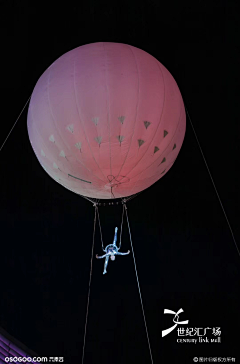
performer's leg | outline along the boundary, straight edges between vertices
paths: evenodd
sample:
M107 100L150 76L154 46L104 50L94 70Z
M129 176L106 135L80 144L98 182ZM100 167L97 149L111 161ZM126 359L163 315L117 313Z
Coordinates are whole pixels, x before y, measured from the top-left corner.
M106 274L107 273L106 269L108 264L109 258L109 256L110 255L106 256L104 265L104 269L103 274Z
M121 252L117 252L116 256L117 255L127 255L131 252L130 251L129 249L128 252L125 253Z

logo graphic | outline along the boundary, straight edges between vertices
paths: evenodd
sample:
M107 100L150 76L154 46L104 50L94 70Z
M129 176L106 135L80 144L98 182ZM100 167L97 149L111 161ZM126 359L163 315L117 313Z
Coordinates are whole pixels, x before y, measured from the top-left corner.
M189 320L181 321L179 321L179 314L185 311L182 310L184 309L180 309L176 312L173 311L168 309L164 309L164 314L170 314L174 315L174 316L173 320L174 324L173 326L167 329L162 331L162 337L166 336L168 334L172 331L178 326L176 325L183 324L188 324Z

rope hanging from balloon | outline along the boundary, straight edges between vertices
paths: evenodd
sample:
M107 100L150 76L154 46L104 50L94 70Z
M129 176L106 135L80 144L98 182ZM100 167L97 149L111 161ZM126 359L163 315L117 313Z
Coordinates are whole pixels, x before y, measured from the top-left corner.
M126 204L124 204L124 209L125 207L127 221L129 233L130 238L131 246L133 257L135 271L137 282L140 299L143 316L144 322L147 338L149 350L150 354L151 362L153 364L153 360L151 348L149 336L145 314L144 309L142 298L139 281L137 270L136 262L134 252L132 240L130 228L128 216Z
M102 231L101 226L99 213L97 204L95 207L97 212L98 221L99 223L100 235L101 239L102 249L104 252L104 247L102 235Z
M232 236L232 238L239 256L240 258L240 251L237 244L233 231L226 213L224 208L220 197L216 187L212 176L209 168L205 157L199 141L195 130L192 122L188 111L186 107L185 106L188 117L189 120L195 137L203 159L208 172L210 178L213 185L214 189L219 201L221 207L226 220L230 231Z
M94 223L93 234L93 238L91 256L90 273L89 282L88 297L87 302L87 306L85 322L84 336L83 345L82 362L82 364L83 364L84 360L85 348L86 337L86 333L88 317L89 304L90 296L91 283L92 275L92 269L93 257L94 247L96 222L97 212L97 208L96 204L94 205L95 209Z
M29 101L31 97L31 95L30 95L22 110L16 120L7 136L4 141L0 149L0 153L2 149L10 135L18 121L22 114Z
M123 203L122 217L121 226L120 238L119 249L121 248L121 242L122 234L123 220L125 208L126 205Z

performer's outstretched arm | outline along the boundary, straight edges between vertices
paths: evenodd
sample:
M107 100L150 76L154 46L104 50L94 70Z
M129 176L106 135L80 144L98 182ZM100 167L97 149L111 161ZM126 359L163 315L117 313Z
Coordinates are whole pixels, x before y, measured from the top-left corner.
M121 252L116 252L115 255L127 255L131 252L130 251L129 249L128 252L125 253Z
M115 229L115 233L113 243L113 245L116 245L117 239L117 233L118 229L117 226Z
M106 257L110 255L110 253L107 253L101 256L96 255L97 260L98 259L101 259Z

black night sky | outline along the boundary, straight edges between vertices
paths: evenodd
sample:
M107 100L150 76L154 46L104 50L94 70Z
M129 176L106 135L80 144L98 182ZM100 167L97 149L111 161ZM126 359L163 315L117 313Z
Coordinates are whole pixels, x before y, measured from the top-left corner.
M144 50L159 60L171 73L178 84L239 247L239 118L238 35L239 12L236 1L231 4L223 1L187 1L135 0L110 2L90 0L64 3L1 1L1 123L0 144L1 146L41 75L58 57L72 49L85 44L104 41L130 44ZM240 289L240 258L198 146L188 118L186 136L180 153L173 167L162 179L128 203L128 211L139 278L154 363L193 363L193 357L235 357L239 362ZM81 364L91 255L94 209L90 202L65 189L46 174L33 153L28 137L26 108L0 154L1 175L0 204L1 231L0 268L0 326L39 355L64 357L64 363ZM132 363L151 364L132 255L109 262L108 274L103 276L103 261L94 259L84 364L93 363L115 364ZM161 332L172 325L172 316L162 314L165 308L175 311L184 308L179 320L189 320L189 327L221 327L221 343L199 344L177 343L177 329L162 339ZM115 226L120 226L121 206L99 206L104 241L106 245L112 240ZM122 251L131 248L125 219L123 232ZM100 232L97 227L94 254L101 254Z

